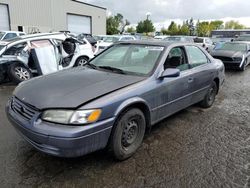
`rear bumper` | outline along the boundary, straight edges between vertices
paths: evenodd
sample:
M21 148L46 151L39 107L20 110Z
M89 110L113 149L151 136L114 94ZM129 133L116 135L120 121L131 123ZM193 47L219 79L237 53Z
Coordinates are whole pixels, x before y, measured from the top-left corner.
M60 157L77 157L105 148L108 142L112 127L114 122L114 118L109 119L98 123L92 124L90 129L86 129L86 131L80 131L77 133L73 133L79 135L76 137L72 137L72 133L69 133L63 137L55 136L48 132L48 134L40 133L36 131L32 130L32 128L26 128L29 127L33 127L33 125L28 123L23 122L18 120L19 119L18 114L15 114L11 108L7 105L6 108L6 112L9 120L16 129L23 137L27 141L38 150L48 154ZM47 127L49 125L44 122L39 125ZM53 125L56 126L61 126L62 128L66 125Z

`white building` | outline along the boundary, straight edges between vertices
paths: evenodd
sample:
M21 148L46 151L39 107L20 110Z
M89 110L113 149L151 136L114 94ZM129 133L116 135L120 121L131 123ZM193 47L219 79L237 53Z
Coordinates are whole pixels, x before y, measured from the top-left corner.
M79 0L0 0L0 30L6 30L23 31L27 33L36 32L67 31L66 30L76 34L81 33L87 33L96 35L99 34L106 34L106 8L101 7L85 3Z

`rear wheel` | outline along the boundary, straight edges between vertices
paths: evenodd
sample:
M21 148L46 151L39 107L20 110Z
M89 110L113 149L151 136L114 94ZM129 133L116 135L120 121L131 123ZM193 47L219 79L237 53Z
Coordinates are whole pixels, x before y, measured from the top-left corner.
M123 160L127 159L133 155L137 150L140 146L143 140L145 132L146 126L146 122L145 117L142 111L136 108L127 111L121 115L116 124L111 136L111 144L110 142L111 149L115 158L119 160Z
M212 106L215 100L217 93L218 89L217 85L213 80L213 82L210 87L205 97L201 103L200 102L201 107L206 108L208 108Z
M8 73L9 78L14 82L18 84L19 83L23 81L28 80L33 77L31 72L28 68L23 65L19 63L15 63L11 65L10 65Z

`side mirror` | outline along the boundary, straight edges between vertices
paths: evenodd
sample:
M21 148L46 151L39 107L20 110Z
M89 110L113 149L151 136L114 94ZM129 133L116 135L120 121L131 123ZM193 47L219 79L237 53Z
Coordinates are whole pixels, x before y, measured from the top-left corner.
M169 68L165 70L164 70L160 77L161 79L168 78L176 77L180 76L180 70L179 69Z

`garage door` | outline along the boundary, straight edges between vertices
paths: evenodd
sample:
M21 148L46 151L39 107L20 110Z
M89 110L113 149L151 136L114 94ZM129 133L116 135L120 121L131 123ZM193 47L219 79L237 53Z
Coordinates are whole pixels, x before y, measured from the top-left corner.
M8 7L7 5L0 4L0 30L10 30L9 16Z
M68 29L70 32L78 34L82 33L91 34L91 19L90 17L77 15L67 14L67 17Z

